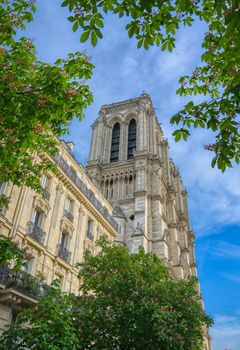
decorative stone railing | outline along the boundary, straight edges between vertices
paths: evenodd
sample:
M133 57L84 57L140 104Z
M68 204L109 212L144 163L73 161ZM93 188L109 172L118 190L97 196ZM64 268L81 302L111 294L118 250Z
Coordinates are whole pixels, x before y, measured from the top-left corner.
M35 277L26 272L21 270L17 272L14 272L12 268L6 267L0 267L0 283L4 285L5 285L6 288L10 288L15 289L24 293L32 297L37 299L43 295L50 287L50 286L45 283L42 282Z
M71 252L65 247L60 244L58 244L57 247L57 254L59 258L60 256L60 258L68 263L70 263L71 256Z
M42 187L41 190L40 190L44 198L48 200L50 199L50 194L46 188Z
M44 244L44 241L46 233L42 228L36 225L31 221L28 224L28 228L27 233L37 241L42 244Z
M102 215L115 230L118 231L118 225L117 223L109 213L108 211L100 202L95 196L93 192L94 191L89 190L87 187L77 175L76 171L70 166L67 163L60 154L58 154L52 158L56 161L56 163L66 174L75 184L87 198Z
M66 209L64 209L64 215L69 221L73 222L73 215Z

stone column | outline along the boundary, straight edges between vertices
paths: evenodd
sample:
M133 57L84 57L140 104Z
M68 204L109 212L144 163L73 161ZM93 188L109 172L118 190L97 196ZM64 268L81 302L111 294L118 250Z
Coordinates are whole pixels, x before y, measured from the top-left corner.
M146 145L145 142L146 134L145 117L144 109L143 107L139 107L138 114L137 132L137 151L141 151L145 149Z
M75 235L76 235L75 240L74 250L73 255L73 265L77 262L82 261L83 253L83 234L82 230L84 217L85 217L85 212L84 207L81 203L80 206L78 209L78 218L77 229Z
M104 145L104 161L105 163L109 163L110 161L111 143L112 141L112 129L111 127L107 125L106 128L105 147Z
M95 158L96 150L97 134L97 123L96 120L92 126L92 136L90 150L89 156L89 160L91 161L97 159Z
M154 111L152 112L153 124L153 153L157 155L158 153L157 145L156 130L156 117Z
M170 166L169 162L168 147L168 141L166 139L162 139L162 141L160 143L162 150L163 159L164 165L164 177L168 180L166 181L170 181Z
M95 160L101 160L102 158L102 145L104 141L103 138L103 124L102 122L98 122L97 127L97 133L95 143L96 143L95 156Z
M100 149L99 160L103 163L104 163L106 156L105 157L106 147L107 132L107 128L106 121L107 120L103 119L102 126L102 132Z
M119 161L127 160L128 144L128 122L127 124L124 120L121 125L120 141L119 150Z

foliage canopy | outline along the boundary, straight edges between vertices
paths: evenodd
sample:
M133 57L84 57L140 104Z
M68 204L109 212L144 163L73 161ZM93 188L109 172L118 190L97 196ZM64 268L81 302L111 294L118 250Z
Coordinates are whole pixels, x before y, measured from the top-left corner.
M23 37L16 39L17 28L24 29L25 23L32 20L35 7L32 2L23 0L14 1L2 0L0 4L0 16L1 20L0 29L0 86L1 94L0 107L1 111L0 120L0 182L10 181L17 185L26 185L40 191L40 174L51 167L51 161L40 162L35 155L44 153L51 157L57 152L57 137L67 132L67 126L74 116L80 119L83 117L83 111L92 101L92 95L85 81L91 77L93 66L85 52L70 53L66 59L59 59L53 64L42 62L37 58L35 47L30 39ZM1 203L4 204L4 196Z
M14 271L18 271L24 264L26 259L26 251L19 248L17 244L10 239L2 235L0 235L0 267L3 267L7 265L11 262L13 262L13 269Z
M83 43L90 38L93 46L103 37L104 15L110 13L127 19L126 29L130 38L135 37L137 41L137 48L143 47L147 49L153 45L161 46L161 50L171 51L175 48L176 32L183 26L191 26L195 20L203 20L208 26L208 30L205 34L202 44L204 51L201 57L202 64L193 71L192 75L180 77L179 82L180 86L176 93L180 95L201 95L203 102L197 104L191 101L185 105L183 109L171 118L171 124L181 125L181 127L173 133L177 142L181 139L187 140L192 128L200 127L212 130L215 137L215 142L204 147L215 154L212 161L213 168L217 163L218 168L225 172L226 167L232 167L232 160L239 164L240 158L240 138L239 129L240 95L240 2L236 0L227 0L223 1L215 0L140 0L136 1L128 0L121 1L117 0L64 0L61 6L68 6L71 16L67 17L73 25L73 32L79 28L83 31L80 38Z
M200 302L200 297L197 291L197 280L193 278L179 281L173 279L158 257L151 254L145 254L143 248L136 254L129 253L127 249L121 246L110 246L102 239L100 243L102 250L96 257L86 253L84 263L78 264L81 283L80 296L62 294L58 288L51 288L48 293L39 303L36 309L26 311L19 315L16 325L12 325L6 330L1 339L0 350L13 350L17 340L19 350L27 349L44 350L76 349L83 350L89 349L102 350L122 349L131 350L180 349L201 350L204 327L211 325L212 321L205 313Z

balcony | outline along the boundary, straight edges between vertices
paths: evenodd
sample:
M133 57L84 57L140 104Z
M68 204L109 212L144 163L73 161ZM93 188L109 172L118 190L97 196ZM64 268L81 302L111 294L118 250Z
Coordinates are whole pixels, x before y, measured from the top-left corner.
M57 253L58 257L67 262L68 263L70 263L71 256L71 252L65 247L60 244L58 244L57 247Z
M102 215L115 230L118 231L118 225L117 223L109 213L107 209L101 204L95 196L93 192L87 188L87 187L68 164L67 163L60 154L55 155L53 158L56 163L65 173L73 182L87 198Z
M36 299L38 299L50 288L47 284L40 281L36 278L26 272L21 270L15 273L11 268L7 267L0 267L0 284L4 285L6 289L2 289L0 295L0 302L11 303L11 300L14 300L11 295L14 294L19 294L12 290L16 290L25 294L29 297Z
M36 225L31 221L29 221L28 232L29 235L37 241L42 244L44 244L44 240L46 235L46 232L40 227Z
M50 197L50 193L48 192L46 188L42 187L40 191L43 197L49 201Z
M73 215L66 209L64 209L64 217L66 217L69 221L73 222Z
M94 239L93 233L89 230L87 230L87 236L86 234L87 238L88 238L93 241Z
M31 221L30 220L28 230L28 234L37 241L42 244L44 244L45 235L46 235L45 231L43 229L36 225Z

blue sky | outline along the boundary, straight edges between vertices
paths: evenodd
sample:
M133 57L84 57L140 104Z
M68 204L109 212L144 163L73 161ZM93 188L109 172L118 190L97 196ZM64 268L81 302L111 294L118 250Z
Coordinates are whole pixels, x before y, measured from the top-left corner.
M175 143L171 135L173 128L169 124L169 117L182 108L188 98L180 98L175 93L179 76L190 73L199 62L201 51L201 41L207 29L203 23L195 23L193 27L181 29L177 36L177 44L173 53L163 52L156 47L146 51L142 49L138 50L134 39L129 39L124 28L124 23L117 18L111 16L107 17L104 32L104 39L93 49L89 43L81 44L79 40L80 32L72 33L71 24L67 21L68 11L60 7L61 1L38 0L34 21L28 25L27 35L33 38L37 49L39 58L48 62L54 62L57 58L66 57L67 53L87 49L88 54L92 57L92 62L95 66L93 77L89 83L94 95L94 104L86 110L86 118L80 122L75 119L70 128L69 140L73 140L75 144L75 155L83 164L87 160L91 134L91 126L96 118L101 105L137 97L145 90L151 97L164 132L170 143L170 153L181 173L189 194L189 206L192 226L196 235L196 254L198 265L198 272L207 313L214 317L216 323L211 331L213 339L213 350L240 350L240 234L240 183L239 168L228 169L223 175L220 171L210 168L211 154L203 150L203 144L215 142L210 132L202 130L194 130L188 142Z

